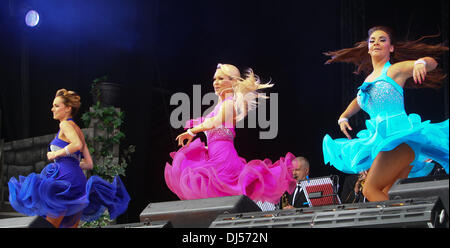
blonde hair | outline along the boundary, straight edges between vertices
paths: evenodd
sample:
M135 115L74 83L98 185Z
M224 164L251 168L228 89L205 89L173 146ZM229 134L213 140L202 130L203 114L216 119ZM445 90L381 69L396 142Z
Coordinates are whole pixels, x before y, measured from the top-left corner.
M69 91L65 89L59 89L56 93L55 97L60 97L63 99L63 103L67 106L69 106L73 109L71 109L71 114L73 118L77 113L81 105L81 98L77 93L73 91Z
M242 120L247 115L248 111L255 109L257 106L257 98L261 98L265 99L270 98L258 92L258 90L272 87L274 85L270 83L262 83L259 77L254 73L252 69L247 69L242 79L239 69L233 65L227 64L218 64L218 69L221 69L222 72L233 79L236 79L232 86L234 93L235 108L236 114L236 121Z

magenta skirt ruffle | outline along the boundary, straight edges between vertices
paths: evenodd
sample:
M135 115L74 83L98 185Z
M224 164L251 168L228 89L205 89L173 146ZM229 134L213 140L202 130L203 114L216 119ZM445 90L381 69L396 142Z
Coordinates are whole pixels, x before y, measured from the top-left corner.
M292 193L296 186L296 182L292 174L293 169L292 162L295 158L293 154L288 152L285 157L282 157L274 163L269 159L259 160L252 160L248 162L243 158L239 157L235 149L232 141L226 140L219 140L211 142L207 148L200 139L196 139L188 146L180 148L179 150L170 154L173 160L172 165L166 162L165 173L165 179L168 187L173 192L182 200L186 200L237 195L245 195L255 201L265 201L277 204L284 192Z

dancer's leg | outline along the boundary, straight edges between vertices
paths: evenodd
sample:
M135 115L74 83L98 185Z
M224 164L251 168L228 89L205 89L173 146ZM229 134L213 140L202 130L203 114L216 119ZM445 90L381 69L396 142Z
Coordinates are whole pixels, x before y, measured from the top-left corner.
M60 225L64 228L77 228L80 221L82 215L82 211L79 212L73 215L69 216L65 216L62 221Z
M64 216L61 216L56 218L52 218L48 216L47 215L46 219L48 222L52 224L55 228L59 228L62 220L63 220Z
M388 193L390 189L393 185L398 179L403 179L408 177L410 170L411 172L412 166L407 166L404 170L400 172L400 173L390 184L383 189L383 192L388 195Z
M388 193L390 187L394 184L396 180L402 177L406 177L411 169L410 165L414 160L415 156L414 152L409 145L403 143L390 151L380 152L375 159L369 171L364 185L363 192L364 196L370 201L384 201L389 200Z
M78 227L80 220L79 218L78 220L74 225L69 227L70 228L78 228Z

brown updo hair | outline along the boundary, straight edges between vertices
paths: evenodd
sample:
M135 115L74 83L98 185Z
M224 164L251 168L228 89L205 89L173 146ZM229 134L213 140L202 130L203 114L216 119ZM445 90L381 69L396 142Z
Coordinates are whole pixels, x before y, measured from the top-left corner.
M71 114L73 118L77 113L81 105L81 98L77 93L73 91L69 91L65 89L59 89L56 93L55 97L60 97L63 99L63 103L67 106L69 106L73 109L71 109Z

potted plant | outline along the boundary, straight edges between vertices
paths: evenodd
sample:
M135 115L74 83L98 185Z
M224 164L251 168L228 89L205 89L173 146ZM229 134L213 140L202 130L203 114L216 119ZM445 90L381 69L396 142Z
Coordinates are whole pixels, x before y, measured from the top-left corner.
M101 107L102 106L118 106L119 104L120 84L109 82L107 77L106 75L101 77L93 79L91 86L91 93L93 97L93 102L95 103L100 102Z

